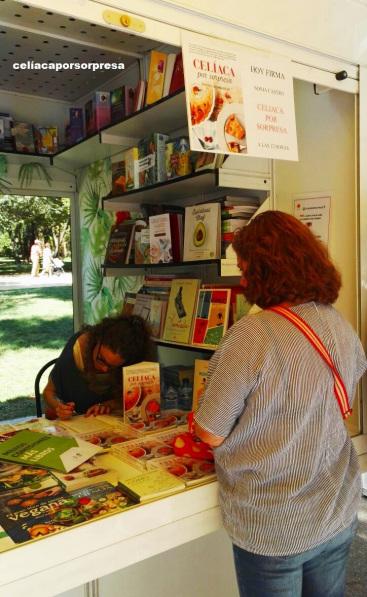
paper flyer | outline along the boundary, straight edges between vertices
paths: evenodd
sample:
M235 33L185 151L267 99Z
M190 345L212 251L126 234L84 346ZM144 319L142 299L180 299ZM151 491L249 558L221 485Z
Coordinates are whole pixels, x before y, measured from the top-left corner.
M290 60L205 36L183 32L182 36L183 58L190 144L192 150L234 155L232 154L292 160L298 160L293 90L293 81L290 71Z

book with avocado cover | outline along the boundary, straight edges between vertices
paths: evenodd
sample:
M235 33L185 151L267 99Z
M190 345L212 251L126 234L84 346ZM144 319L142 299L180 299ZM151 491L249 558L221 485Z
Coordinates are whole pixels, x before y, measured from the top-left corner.
M185 207L185 219L184 250L183 255L184 261L215 259L219 258L221 250L220 244L221 240L221 232L220 203L215 202L190 206Z

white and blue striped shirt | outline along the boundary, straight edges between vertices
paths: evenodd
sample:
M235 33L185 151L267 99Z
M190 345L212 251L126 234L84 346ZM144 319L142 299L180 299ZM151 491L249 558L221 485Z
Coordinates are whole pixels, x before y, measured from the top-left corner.
M195 418L199 425L212 434L226 438L220 447L214 450L224 524L234 544L253 553L272 556L290 555L311 549L330 539L351 524L357 510L361 492L360 475L357 456L347 432L333 390L334 381L331 371L310 343L296 327L275 312L263 311L257 314L244 317L227 332L210 362L206 390ZM366 358L359 339L351 326L333 307L311 302L291 308L313 328L328 350L344 382L349 398L354 398L357 383L367 367Z

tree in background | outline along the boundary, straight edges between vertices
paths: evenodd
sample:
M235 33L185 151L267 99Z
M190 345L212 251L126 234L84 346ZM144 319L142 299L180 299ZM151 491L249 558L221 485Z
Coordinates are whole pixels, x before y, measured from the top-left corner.
M52 242L54 249L54 256L66 257L70 250L70 200L65 198L17 196L3 195L0 199L0 240L0 254L10 256L19 261L28 260L30 247L35 238L41 238Z

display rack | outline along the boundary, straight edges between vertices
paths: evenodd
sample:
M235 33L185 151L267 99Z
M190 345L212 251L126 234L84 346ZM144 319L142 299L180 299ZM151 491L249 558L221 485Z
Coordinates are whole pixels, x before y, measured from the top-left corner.
M169 268L170 269L178 267L178 268L196 266L215 266L219 275L220 273L221 259L214 259L212 260L205 260L189 261L175 262L151 264L140 264L108 265L102 264L103 273L105 274L110 271L114 271L113 275L120 275L126 271L126 275L134 275L134 269L138 275L143 273L150 273Z
M264 200L272 188L270 178L251 175L240 170L227 169L223 168L201 170L182 177L175 178L146 187L125 192L119 196L104 199L103 208L109 211L114 211L125 202L148 203L177 202L188 197L193 197L203 194L208 194L219 191L227 193L245 194Z
M15 156L19 164L28 161L31 156L33 161L38 158L43 161L47 158L51 165L70 168L74 171L93 162L107 158L138 143L138 141L146 135L153 121L156 130L163 133L167 133L187 127L187 123L185 107L185 92L181 89L175 93L147 106L116 123L105 127L93 135L82 140L72 146L64 148L53 154L26 153L13 150L0 150L0 153Z

